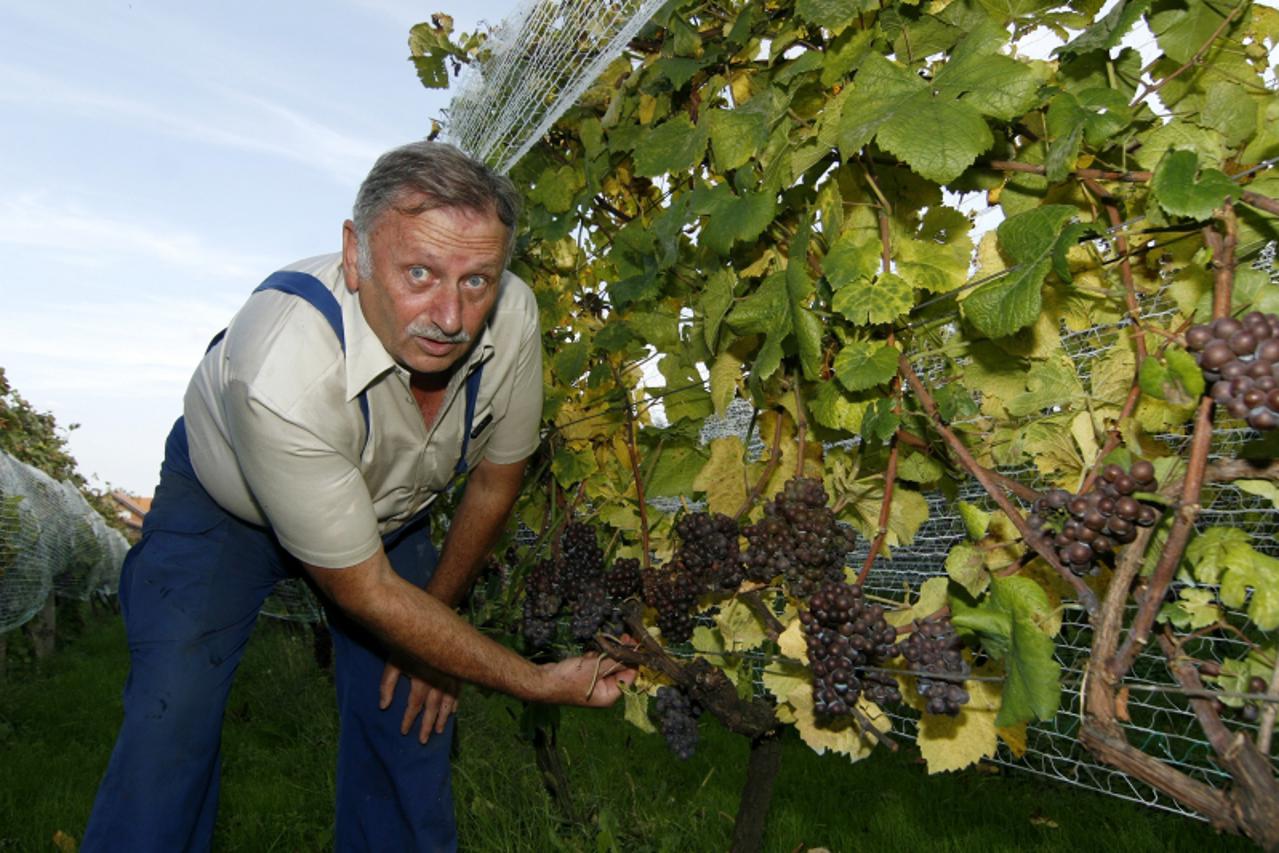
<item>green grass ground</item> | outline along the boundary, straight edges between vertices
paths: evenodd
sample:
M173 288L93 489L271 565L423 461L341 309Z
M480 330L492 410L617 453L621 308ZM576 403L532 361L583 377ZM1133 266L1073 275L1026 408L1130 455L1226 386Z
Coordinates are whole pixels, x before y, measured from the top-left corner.
M560 820L540 781L531 747L519 736L520 703L471 689L463 696L454 784L463 849L479 851L711 851L727 849L745 768L746 743L706 720L697 756L684 763L672 758L658 737L645 735L621 721L621 710L564 712L559 736L581 820L571 825ZM855 766L839 756L817 756L792 737L786 742L764 846L772 852L824 847L834 851L1195 851L1251 849L1243 840L1217 835L1206 825L1030 776L982 769L928 777L908 746L895 755L882 751ZM215 848L226 851L309 851L329 848L336 726L331 684L314 662L309 631L264 620L250 647L230 700L224 734L223 792ZM20 659L0 686L0 851L52 850L55 831L80 836L120 718L120 691L127 666L122 629L116 616L92 616L43 668Z

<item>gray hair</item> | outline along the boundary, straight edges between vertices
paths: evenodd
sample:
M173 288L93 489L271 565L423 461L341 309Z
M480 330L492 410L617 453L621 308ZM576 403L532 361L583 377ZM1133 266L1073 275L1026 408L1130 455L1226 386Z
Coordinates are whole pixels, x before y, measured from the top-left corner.
M363 276L372 275L372 257L368 236L380 216L391 208L411 216L440 207L460 209L481 214L495 213L509 231L505 261L510 259L520 207L519 194L510 179L445 143L418 141L391 150L379 157L358 191L352 217L357 237L359 273ZM414 193L423 194L427 199L421 204L405 208L396 206L405 196Z

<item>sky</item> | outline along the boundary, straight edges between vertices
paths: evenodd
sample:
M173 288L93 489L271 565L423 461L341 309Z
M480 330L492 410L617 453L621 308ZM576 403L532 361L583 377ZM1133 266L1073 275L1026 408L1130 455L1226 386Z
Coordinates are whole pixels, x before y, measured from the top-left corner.
M191 0L0 0L0 362L12 386L38 409L53 412L60 425L80 424L66 436L81 471L93 484L150 496L157 481L165 434L181 411L182 395L210 337L223 327L253 288L272 271L299 258L339 250L341 228L361 179L381 151L425 135L451 95L422 88L407 57L408 29L438 10L453 16L459 31L472 31L480 21L497 24L516 7L515 0L269 0L198 3Z

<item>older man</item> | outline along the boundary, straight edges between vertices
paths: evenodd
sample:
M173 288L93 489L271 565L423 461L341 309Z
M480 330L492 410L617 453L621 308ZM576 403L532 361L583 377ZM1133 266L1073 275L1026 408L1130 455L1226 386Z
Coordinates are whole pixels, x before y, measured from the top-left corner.
M378 160L359 191L352 220L344 223L341 254L305 260L266 279L210 348L190 382L181 418L168 438L159 488L139 542L126 559L120 590L133 664L125 690L125 719L86 832L82 850L204 850L210 845L217 802L221 719L231 680L262 602L277 580L302 569L331 603L341 733L338 754L336 843L340 850L436 850L456 847L447 761L457 677L534 701L605 706L616 700L629 669L595 680L598 662L582 658L536 666L475 631L452 612L506 522L518 492L526 459L536 446L543 390L536 306L528 286L504 270L513 241L519 198L510 182L447 146L423 142L392 150ZM432 499L464 472L468 481L437 561L423 512Z

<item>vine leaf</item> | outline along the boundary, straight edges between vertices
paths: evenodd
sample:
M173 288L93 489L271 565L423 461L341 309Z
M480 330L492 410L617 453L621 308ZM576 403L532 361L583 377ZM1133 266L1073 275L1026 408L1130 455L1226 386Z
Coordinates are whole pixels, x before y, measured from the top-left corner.
M996 715L1000 706L998 682L972 681L963 685L970 695L970 702L954 717L924 713L920 718L917 741L929 775L962 769L994 754L998 746ZM913 688L903 690L903 697L918 710L923 711L924 701ZM991 675L992 670L978 670L978 675Z
M713 513L718 512L730 515L736 512L746 500L744 449L741 440L736 436L727 436L710 441L711 457L695 477L692 485L695 490L705 492L707 496L708 510Z
M634 156L636 174L645 177L654 177L671 172L681 172L689 169L703 158L707 142L706 130L694 126L688 116L682 113L647 132L636 145Z
M887 382L897 373L898 358L899 354L895 347L868 341L851 341L841 349L835 360L834 367L836 377L849 391L859 391L868 389Z
M943 184L955 179L995 142L985 120L987 116L1006 119L1019 115L1034 104L1042 71L998 52L1006 37L991 23L976 30L957 46L952 56L931 81L922 80L913 70L875 54L869 55L858 70L852 96L844 103L838 137L840 152L849 159L872 140L907 163L918 175Z
M1216 605L1214 593L1209 589L1188 587L1180 590L1177 601L1166 604L1161 608L1158 618L1179 629L1193 631L1217 623L1222 617L1221 611Z
M1178 405L1196 402L1204 394L1205 384L1202 371L1191 354L1179 349L1170 349L1165 352L1163 360L1156 358L1148 358L1143 362L1139 371L1139 384L1144 394Z
M752 101L745 106L732 110L717 109L705 112L703 118L709 138L715 170L724 173L741 167L757 154L767 140L768 134L768 116L763 112L749 108L756 102Z
M945 561L945 569L948 576L967 591L972 597L978 597L983 593L989 584L991 576L985 565L982 553L971 544L961 542L953 546Z
M639 690L623 689L624 703L624 719L642 731L649 734L655 734L657 730L649 718L648 709L648 693Z
M1151 0L1125 0L1116 5L1107 15L1095 23L1070 42L1054 50L1054 55L1066 57L1074 56L1094 50L1109 50L1117 45L1151 5Z
M1057 712L1060 695L1060 667L1053 658L1054 643L1043 627L1053 622L1051 603L1043 588L1029 578L1013 576L1008 578L992 577L990 595L976 605L969 604L961 598L952 598L952 620L955 625L974 632L992 657L1003 661L1006 674L1002 705L995 722L998 726L1009 726L1033 719L1048 720Z
M803 741L818 754L824 754L827 750L846 755L855 760L867 757L873 750L876 742L870 735L864 735L853 719L843 720L833 724L819 724L815 714L811 685L805 684L789 694L786 699L794 713L796 729ZM891 730L891 719L876 706L863 698L859 698L857 708L881 733Z
M822 366L822 339L825 331L823 323L809 307L814 294L814 284L807 272L807 261L811 230L811 222L805 219L798 228L791 245L785 275L795 336L803 374L806 379L815 380L820 374Z
M1044 205L1006 219L997 229L999 243L1016 265L1008 274L973 291L962 303L964 316L982 333L993 338L1004 337L1032 324L1038 318L1042 304L1042 286L1058 254L1064 254L1063 241L1070 237L1061 228L1076 212L1074 208L1066 205Z
M704 336L707 347L714 353L717 349L717 344L719 328L728 310L732 304L735 278L731 271L721 269L716 271L707 279L706 286L702 293L699 303L704 319Z
M702 243L719 254L727 254L735 242L756 240L774 218L776 201L774 192L747 192L740 196L735 195L728 186L721 184L700 192L693 202L696 212L705 216L700 237Z
M861 2L849 2L849 0L796 0L795 13L801 18L810 23L837 33L843 29L851 22L858 12L866 8L873 8L872 4Z
M766 637L764 627L753 611L744 603L736 599L732 599L721 607L715 619L715 623L723 640L725 650L735 652L757 648L762 645Z
M823 382L818 387L817 392L808 399L809 411L818 423L831 429L843 431L855 435L860 432L864 415L871 401L853 399L837 383Z
M1186 549L1186 557L1192 566L1195 579L1206 584L1220 583L1219 597L1222 604L1233 609L1243 609L1246 603L1249 618L1263 631L1279 627L1279 560L1256 550L1247 534L1237 528L1213 527L1196 536Z
M831 307L856 325L891 323L906 315L914 306L914 290L906 280L894 273L884 273L872 279L861 279L834 292Z
M1199 155L1191 150L1169 150L1160 161L1151 180L1151 190L1160 206L1169 214L1199 220L1208 220L1227 198L1237 198L1242 190L1221 170L1210 168L1199 170Z

